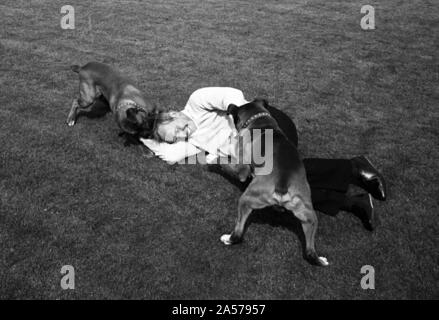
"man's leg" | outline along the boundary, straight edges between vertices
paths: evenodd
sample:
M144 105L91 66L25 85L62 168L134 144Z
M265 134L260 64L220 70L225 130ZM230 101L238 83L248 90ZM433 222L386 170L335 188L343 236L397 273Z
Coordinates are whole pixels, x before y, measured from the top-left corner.
M385 200L386 196L386 189L384 180L380 173L375 169L367 158L363 157L359 157L351 159L322 159L314 158L304 159L304 164L311 189L313 207L319 211L327 214L334 215L342 210L355 213L364 219L366 227L372 229L374 222L374 208L369 194L380 200ZM276 121L289 140L297 147L298 145L298 136L296 127L292 119L282 111L274 107L269 106L267 109ZM356 185L366 190L368 194L353 197L346 195L350 184Z
M307 176L308 181L312 189L322 189L336 191L342 193L347 193L350 184L354 181L352 164L350 160L346 159L330 159L308 158L303 160Z
M361 156L350 159L331 159L309 158L303 160L307 175L308 180L312 189L325 189L345 193L347 192L350 184L360 187L377 199L383 201L386 199L386 188L385 181L380 173L371 163L366 157Z
M373 203L370 194L366 194L351 196L349 196L345 193L331 190L319 189L311 189L312 203L315 209L326 214L335 215L341 210L354 213L356 215L361 219L365 227L370 230L373 230L376 222Z
M351 159L322 159L314 158L304 159L305 168L307 173L308 180L312 189L318 188L332 190L339 192L346 193L350 184L356 185L364 189L375 198L382 201L386 199L386 187L384 179L378 171L366 157L361 156ZM297 147L298 143L298 136L296 127L292 119L282 111L269 105L267 109L278 124L291 143Z
M378 187L379 185L383 186L384 179L370 180L369 185L363 178L360 172L362 167L362 163L357 161L358 158L350 159L325 159L312 158L303 160L311 190L313 206L317 210L327 214L333 215L337 214L341 210L354 213L361 219L365 227L370 230L374 229L376 221L372 199L370 193L375 192L374 197L378 197L383 194L382 201L385 197L385 192L380 194L379 191L386 190ZM366 194L348 197L347 193L350 183L359 186L369 192ZM375 177L379 177L378 171ZM373 169L367 172L372 173Z
M313 207L317 210L326 214L332 215L336 215L340 211L344 204L347 197L346 193L329 190L321 189L316 189L311 187L311 195Z

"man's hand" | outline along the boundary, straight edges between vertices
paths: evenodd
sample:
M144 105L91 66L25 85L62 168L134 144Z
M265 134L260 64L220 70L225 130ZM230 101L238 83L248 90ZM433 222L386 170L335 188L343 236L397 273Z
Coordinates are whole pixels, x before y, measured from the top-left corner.
M142 143L146 146L158 157L169 164L174 164L188 157L195 155L201 151L198 148L191 144L185 141L179 141L175 143L158 142L158 141L151 139L140 139Z

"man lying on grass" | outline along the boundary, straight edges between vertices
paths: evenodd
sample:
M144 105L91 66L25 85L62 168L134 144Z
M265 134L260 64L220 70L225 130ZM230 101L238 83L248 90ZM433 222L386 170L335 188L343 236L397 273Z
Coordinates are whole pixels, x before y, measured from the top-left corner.
M201 153L207 153L206 160L209 164L218 163L218 159L233 156L230 144L236 134L236 130L231 116L226 113L228 106L232 104L239 106L247 103L241 90L225 87L209 87L196 90L190 97L183 110L159 113L155 124L154 133L155 139L142 139L143 143L154 152L156 156L171 164L180 162L186 158L195 156ZM375 221L374 209L371 196L383 202L386 198L386 191L385 182L382 176L366 157L361 156L350 159L331 159L309 158L303 160L312 195L312 202L315 209L328 214L335 215L338 211L343 210L359 214L368 229L373 230ZM267 109L289 140L297 147L298 141L297 131L293 121L283 112L268 105ZM350 185L358 186L368 192L360 195L350 196L347 193Z

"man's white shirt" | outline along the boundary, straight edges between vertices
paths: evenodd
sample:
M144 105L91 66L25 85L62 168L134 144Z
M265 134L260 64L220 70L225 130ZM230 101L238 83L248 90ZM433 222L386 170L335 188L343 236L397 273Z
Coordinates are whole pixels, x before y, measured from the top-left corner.
M150 139L140 139L144 144L154 152L156 156L169 163L175 163L204 151L209 153L205 160L209 163L213 163L219 157L233 156L234 148L232 144L236 131L232 117L225 113L230 103L239 106L249 103L245 99L243 94L240 90L228 87L208 87L199 89L193 92L182 112L194 121L197 129L191 133L187 141L181 141L171 144Z

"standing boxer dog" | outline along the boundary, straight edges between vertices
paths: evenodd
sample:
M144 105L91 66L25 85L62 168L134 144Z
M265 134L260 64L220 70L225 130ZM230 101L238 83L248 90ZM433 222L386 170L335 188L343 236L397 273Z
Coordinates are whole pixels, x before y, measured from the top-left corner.
M238 211L238 216L234 231L230 234L225 234L220 238L224 244L229 245L242 241L245 230L245 224L252 210L259 209L269 206L280 206L292 212L301 222L305 236L306 244L305 257L310 263L320 266L327 266L328 262L326 258L318 256L315 249L315 235L317 227L317 217L312 205L310 188L306 176L305 170L297 149L288 139L266 109L267 103L262 100L256 100L240 107L232 104L228 107L228 113L232 115L235 125L240 137L249 137L249 133L253 133L251 139L244 140L242 150L244 154L256 149L265 150L263 135L267 134L267 130L272 130L273 143L272 168L271 173L258 174L257 165L242 163L226 165L222 168L226 171L239 177L240 181L245 181L249 175L254 177L239 200ZM254 133L253 129L259 129L263 132L259 136Z
M72 106L67 119L68 126L74 126L78 116L79 111L86 112L90 112L93 105L102 95L107 101L119 127L122 131L120 135L124 135L127 140L125 143L132 142L140 137L145 138L149 137L153 128L155 109L147 104L141 92L135 86L131 80L125 77L115 70L106 64L95 62L90 62L82 67L75 65L71 66L72 70L79 74L79 98L73 100Z

